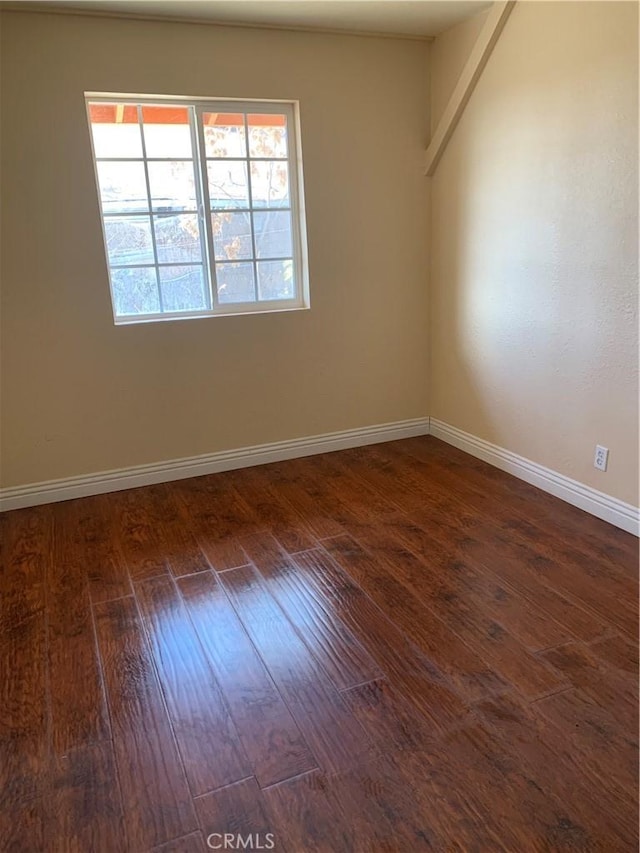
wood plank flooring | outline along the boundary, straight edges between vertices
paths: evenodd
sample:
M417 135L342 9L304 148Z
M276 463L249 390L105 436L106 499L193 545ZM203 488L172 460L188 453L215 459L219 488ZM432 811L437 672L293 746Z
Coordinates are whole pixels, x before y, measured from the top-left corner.
M292 853L377 853L381 851L637 851L638 611L638 540L429 436L8 513L0 517L0 851L116 852L270 849Z

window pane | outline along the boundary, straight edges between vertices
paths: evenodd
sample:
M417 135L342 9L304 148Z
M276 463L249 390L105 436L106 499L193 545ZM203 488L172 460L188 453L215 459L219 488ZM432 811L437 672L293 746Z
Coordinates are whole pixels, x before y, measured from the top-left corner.
M259 299L264 300L291 299L295 298L295 291L292 260L279 261L258 262L257 266Z
M214 241L215 258L222 260L231 260L251 258L253 254L252 248L250 214L246 213L224 213L212 214L211 218Z
M181 107L143 106L142 111L144 138L147 157L170 158L192 158L191 132L189 120L189 109Z
M160 279L163 302L163 310L169 312L178 311L201 310L208 307L205 292L205 284L202 266L171 266L159 268Z
M253 215L255 234L256 252L257 258L279 258L292 256L292 241L290 212L260 212Z
M288 167L287 163L280 161L260 161L251 163L251 179L252 199L254 207L290 207L289 196Z
M112 269L111 274L111 281L116 315L132 315L152 313L158 313L160 309L155 267L139 267L135 268Z
M97 163L97 169L102 206L105 213L142 212L148 212L148 204L146 182L143 162L102 161Z
M154 211L177 211L189 210L193 211L197 208L193 165L192 161L179 161L157 162L148 162L149 181Z
M150 220L148 216L135 217L105 217L105 230L109 263L113 265L126 265L154 263L154 259Z
M142 157L142 147L136 106L120 104L89 104L89 113L95 153L96 158L107 158L128 157L133 158Z
M228 157L246 157L246 145L244 121L244 115L237 114L204 112L202 117L205 143L205 153L207 157L223 158Z
M248 114L247 119L249 138L249 153L251 157L280 158L287 158L287 128L285 115L271 114L264 115L256 114Z
M234 161L209 161L207 165L209 190L211 209L230 208L249 208L249 202L246 163Z
M240 312L259 310L261 303L282 301L281 310L292 304L300 294L296 259L301 252L296 203L298 192L295 165L290 170L288 130L289 104L274 102L195 101L158 98L160 103L99 103L106 93L88 106L102 218L115 316L135 320L162 314L216 312L218 307Z
M154 215L154 221L157 253L159 263L167 263L194 262L201 261L202 256L198 220L196 213L189 215Z
M216 265L217 289L219 302L224 303L255 302L254 272L252 263L226 263Z

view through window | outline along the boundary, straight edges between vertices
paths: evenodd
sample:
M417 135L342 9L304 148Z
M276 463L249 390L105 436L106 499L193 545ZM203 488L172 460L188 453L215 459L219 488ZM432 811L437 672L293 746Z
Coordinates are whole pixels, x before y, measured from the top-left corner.
M114 313L117 322L298 308L307 306L304 229L295 108L290 102L158 102L88 98L88 108Z

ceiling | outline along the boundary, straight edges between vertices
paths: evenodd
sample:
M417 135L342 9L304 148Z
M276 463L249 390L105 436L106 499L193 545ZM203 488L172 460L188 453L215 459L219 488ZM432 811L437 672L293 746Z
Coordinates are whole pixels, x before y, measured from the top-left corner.
M27 11L62 11L67 10L94 13L143 16L216 22L230 24L256 24L262 26L326 30L395 35L417 38L427 38L436 36L453 25L492 4L483 0L126 0L54 0L46 3L4 3L0 5Z

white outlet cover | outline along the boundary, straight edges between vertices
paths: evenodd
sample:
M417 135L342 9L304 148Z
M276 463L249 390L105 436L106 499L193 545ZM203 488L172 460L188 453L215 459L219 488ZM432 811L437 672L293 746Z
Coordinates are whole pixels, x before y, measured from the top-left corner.
M609 450L608 448L598 445L597 444L595 451L594 463L594 467L600 470L605 471L607 470Z

